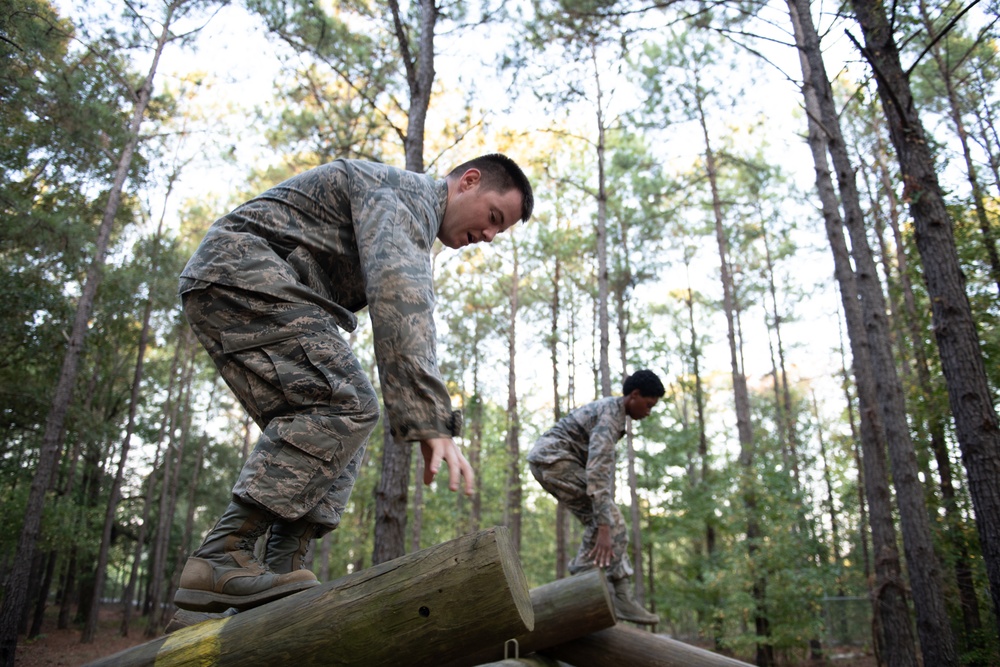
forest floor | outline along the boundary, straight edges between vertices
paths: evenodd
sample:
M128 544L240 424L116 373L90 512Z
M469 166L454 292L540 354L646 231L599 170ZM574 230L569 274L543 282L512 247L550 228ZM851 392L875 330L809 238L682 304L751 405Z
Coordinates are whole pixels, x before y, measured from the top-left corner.
M78 667L148 641L143 636L145 621L141 618L134 618L130 637L122 638L118 633L121 621L121 605L105 606L101 609L95 641L90 644L81 644L82 630L76 627L59 631L56 627L55 612L48 614L43 625L43 630L40 636L30 641L20 638L18 644L14 667ZM834 654L825 662L806 661L779 663L784 667L876 667L874 656L864 655L858 648L852 651L845 649Z

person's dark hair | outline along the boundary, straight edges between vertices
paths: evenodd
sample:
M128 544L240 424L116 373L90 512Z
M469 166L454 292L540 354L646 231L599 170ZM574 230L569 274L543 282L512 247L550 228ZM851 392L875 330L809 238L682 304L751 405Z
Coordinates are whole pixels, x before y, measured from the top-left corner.
M634 390L638 389L641 396L653 398L661 398L665 393L665 389L659 377L653 372L646 369L637 371L626 378L623 384L623 395L628 395Z
M456 167L449 173L447 177L459 177L469 169L474 168L479 170L481 174L480 183L485 189L502 193L508 192L512 189L516 189L522 194L522 202L521 221L525 222L530 219L533 209L533 191L530 182L520 167L512 159L502 154L494 153L481 156L468 161Z

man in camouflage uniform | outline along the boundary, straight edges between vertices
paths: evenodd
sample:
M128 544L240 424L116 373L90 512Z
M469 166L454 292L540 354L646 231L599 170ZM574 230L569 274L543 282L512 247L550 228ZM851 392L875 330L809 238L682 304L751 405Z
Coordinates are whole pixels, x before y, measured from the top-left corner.
M578 552L568 567L573 574L597 566L605 569L617 617L622 620L651 625L658 623L658 617L642 608L634 599L630 579L634 572L627 553L628 539L626 526L621 512L613 500L613 485L615 469L615 445L625 434L626 416L636 420L644 419L664 393L664 387L656 374L648 370L641 370L626 378L623 387L623 396L603 398L572 411L538 440L527 457L532 473L541 486L566 506L583 523L584 531Z
M317 584L314 574L302 568L309 541L337 528L349 498L369 436L379 416L376 394L343 334L356 328L356 312L368 305L383 396L393 436L422 445L425 483L430 483L444 461L448 465L450 490L473 492L472 470L453 440L460 430L461 414L452 411L450 398L437 366L431 252L435 237L451 248L488 241L532 214L533 198L530 184L520 168L507 157L495 153L466 162L441 179L364 161L336 160L284 181L214 222L180 277L180 291L187 320L232 390L263 432L237 479L227 511L186 563L174 601L179 608L200 612L250 608ZM254 544L270 529L263 562L254 557Z

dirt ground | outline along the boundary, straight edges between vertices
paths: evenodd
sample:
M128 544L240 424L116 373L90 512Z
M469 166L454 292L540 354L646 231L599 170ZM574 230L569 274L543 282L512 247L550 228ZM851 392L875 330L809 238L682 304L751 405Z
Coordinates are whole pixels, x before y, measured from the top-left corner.
M94 642L90 644L81 644L81 629L56 630L54 616L47 618L40 636L30 642L20 637L14 667L78 667L147 641L143 636L146 620L134 617L130 637L124 638L118 634L121 619L119 606L102 608L97 634ZM840 651L825 662L784 663L782 667L877 667L873 656L863 655L858 651Z
M47 615L41 635L33 640L27 641L23 636L19 638L15 660L15 667L77 667L148 641L143 635L145 628L145 619L133 617L132 626L129 637L125 638L118 635L121 621L121 610L119 606L101 608L96 638L92 644L81 644L82 629L74 627L64 630L57 630L55 615Z

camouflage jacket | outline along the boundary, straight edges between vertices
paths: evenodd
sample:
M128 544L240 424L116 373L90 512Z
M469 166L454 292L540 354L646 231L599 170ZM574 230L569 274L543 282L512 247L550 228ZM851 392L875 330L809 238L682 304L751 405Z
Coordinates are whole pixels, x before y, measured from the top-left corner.
M528 461L539 464L550 464L560 460L571 460L586 468L587 476L587 493L592 499L599 524L608 525L612 523L610 508L613 502L613 484L616 460L615 445L625 435L625 418L624 397L607 397L573 410L542 436L538 440L528 455Z
M327 311L341 328L352 332L358 324L354 313L368 305L383 396L393 434L408 441L457 435L461 416L451 410L450 397L438 370L433 312L435 301L430 253L447 205L446 181L380 164L353 160L337 160L288 179L215 221L182 273L180 292L193 288L199 280L277 296L285 300L317 305Z

